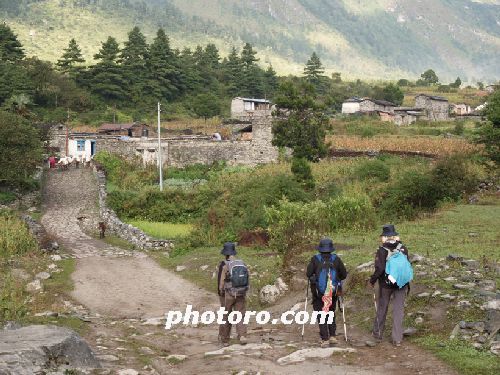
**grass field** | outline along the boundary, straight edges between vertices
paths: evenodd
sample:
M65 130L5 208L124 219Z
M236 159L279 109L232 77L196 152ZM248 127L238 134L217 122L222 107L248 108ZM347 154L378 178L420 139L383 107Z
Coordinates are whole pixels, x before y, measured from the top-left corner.
M133 220L128 223L140 229L150 236L160 239L178 239L183 238L189 235L193 227L189 224L179 224L171 223L153 222L145 221Z

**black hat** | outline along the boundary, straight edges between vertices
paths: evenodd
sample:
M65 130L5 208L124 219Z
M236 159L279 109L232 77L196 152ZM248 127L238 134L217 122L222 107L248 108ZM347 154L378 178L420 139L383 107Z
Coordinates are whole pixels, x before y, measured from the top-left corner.
M322 253L330 253L334 251L335 251L334 244L333 246L333 241L329 238L324 238L320 240L319 246L316 247L317 250Z
M223 245L223 249L221 250L221 254L227 256L236 255L236 252L235 243L231 242L227 242Z
M381 235L386 237L397 236L400 234L396 232L395 227L394 225L390 224L383 226L383 231Z

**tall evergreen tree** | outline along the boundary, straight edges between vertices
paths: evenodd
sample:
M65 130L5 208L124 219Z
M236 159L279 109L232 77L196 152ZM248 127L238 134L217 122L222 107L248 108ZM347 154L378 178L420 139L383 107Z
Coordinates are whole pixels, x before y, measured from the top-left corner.
M246 43L241 53L242 75L240 83L241 91L242 95L250 97L262 97L264 94L263 72L256 64L259 60L256 56L256 52L250 43Z
M145 97L145 91L147 91L147 84L148 72L146 68L146 63L148 56L148 46L144 35L136 25L128 34L128 40L124 42L124 47L121 52L121 66L123 71L123 75L129 84L129 90L134 101L137 102L143 101Z
M323 77L324 69L319 57L314 51L310 58L307 62L304 70L304 74L308 82L312 84L317 88L320 84Z
M118 101L127 99L127 93L126 91L127 83L123 76L123 72L117 62L120 55L119 45L115 38L109 37L106 42L103 43L101 48L97 54L93 57L99 62L91 68L92 83L90 86L91 91L101 96L106 101L114 104Z
M250 43L246 43L244 47L243 48L241 55L241 61L243 65L244 68L249 68L255 65L259 60L256 56L257 52L255 51Z
M21 44L9 26L4 23L0 24L0 61L13 63L24 59L25 55Z
M223 62L223 71L224 81L226 85L226 89L229 95L234 96L240 95L241 88L242 66L242 62L235 47L232 47L231 51L227 58Z
M277 75L275 71L272 66L270 64L264 74L264 93L266 98L271 98L273 97L275 92L278 87L278 80Z
M85 63L85 59L84 59L79 46L74 38L72 38L69 43L68 47L65 49L63 54L56 64L63 73L70 73L70 75L75 75L81 65L81 64Z
M157 100L166 99L173 99L178 93L178 87L180 84L178 81L178 72L175 60L175 56L170 46L170 42L168 37L163 29L159 29L156 37L150 47L150 51L148 59L148 66L150 73L151 87L153 90L153 95Z

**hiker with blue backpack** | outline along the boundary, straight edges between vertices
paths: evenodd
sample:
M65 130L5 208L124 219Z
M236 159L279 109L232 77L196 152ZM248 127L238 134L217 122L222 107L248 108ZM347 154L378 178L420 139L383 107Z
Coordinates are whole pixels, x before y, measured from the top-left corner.
M228 322L228 315L234 311L239 311L244 317L246 310L246 294L249 288L249 275L248 270L243 261L235 258L237 254L235 244L231 242L227 242L223 246L221 253L226 258L219 264L218 271L218 293L220 300L221 306L225 308L226 313L225 318L225 324L219 325L219 340L224 347L229 345L232 324ZM240 344L246 344L246 327L243 323L243 318L236 326L237 337Z
M308 265L306 274L309 281L312 295L312 302L314 311L335 312L337 303L337 298L341 281L347 277L347 271L341 259L335 254L335 250L333 242L330 238L323 238L316 249L320 252L312 257ZM337 344L336 335L336 324L335 317L330 325L326 321L322 325L318 320L321 340L321 347L325 347Z
M375 303L376 315L373 327L373 335L378 341L382 340L383 334L389 303L392 295L393 303L392 343L396 346L401 346L403 335L404 304L406 296L409 292L410 282L413 278L413 270L408 258L408 251L401 241L394 225L384 225L381 237L382 244L377 251L375 259L375 270L370 279L372 289L377 281L379 285L379 293L378 306L375 298Z

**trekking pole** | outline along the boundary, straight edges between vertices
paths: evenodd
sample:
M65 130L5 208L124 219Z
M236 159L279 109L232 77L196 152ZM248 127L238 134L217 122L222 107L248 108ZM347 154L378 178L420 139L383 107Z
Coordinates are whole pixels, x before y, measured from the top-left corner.
M377 334L380 338L380 329L378 317L378 308L377 306L376 295L374 291L373 296L374 303L376 315L377 333Z
M345 313L345 306L343 298L343 296L339 296L339 302L341 306L342 313L343 319L344 333L346 343L348 341L346 324Z
M308 280L306 292L306 297L304 307L304 311L308 312L307 311L307 305L308 297L309 285L310 281L308 277ZM302 340L304 339L305 323L305 321L302 326L302 330L301 334Z

